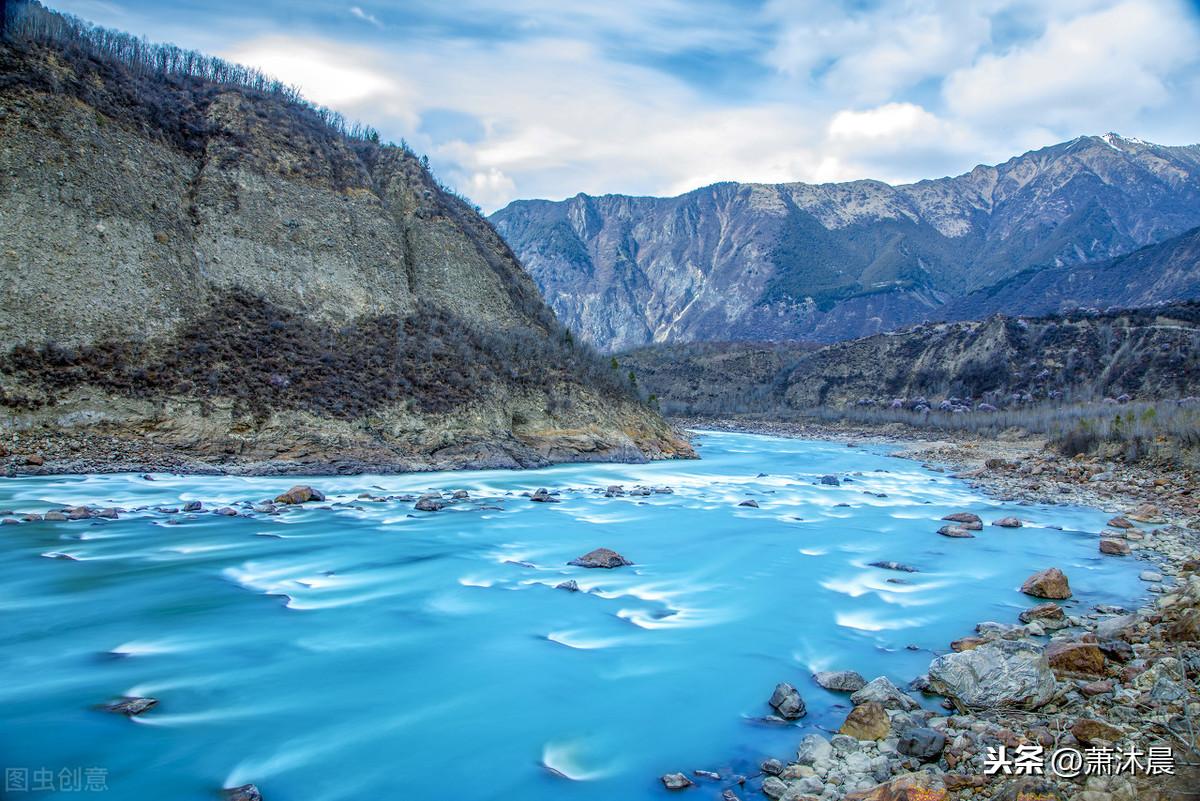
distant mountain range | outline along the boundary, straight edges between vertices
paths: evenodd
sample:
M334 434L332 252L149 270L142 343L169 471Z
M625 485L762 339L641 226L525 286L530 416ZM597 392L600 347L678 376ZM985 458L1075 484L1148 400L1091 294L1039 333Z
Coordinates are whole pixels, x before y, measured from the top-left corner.
M716 340L845 340L927 320L962 319L990 312L1029 313L1081 306L1146 305L1198 296L1197 231L1200 221L1200 145L1164 146L1111 134L1083 137L1021 155L997 166L979 166L963 175L895 187L875 180L816 185L720 183L671 198L578 195L565 201L520 200L491 215L491 222L516 252L562 321L582 338L608 351L650 343ZM1130 252L1164 241L1162 250Z

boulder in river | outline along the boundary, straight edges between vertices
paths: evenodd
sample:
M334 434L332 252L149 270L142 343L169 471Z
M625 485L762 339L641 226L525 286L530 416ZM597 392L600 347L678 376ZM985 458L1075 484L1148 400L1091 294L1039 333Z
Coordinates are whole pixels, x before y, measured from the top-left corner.
M580 589L577 583L574 579L569 579L558 584L555 588L571 592L578 592Z
M1111 539L1101 539L1099 543L1099 551L1104 554L1111 555L1128 555L1132 552L1129 544L1123 540Z
M1061 606L1055 603L1048 601L1022 611L1019 615L1019 620L1023 623L1029 623L1035 620L1043 622L1048 621L1064 621L1066 616Z
M1132 529L1136 526L1127 519L1121 516L1116 516L1108 521L1107 525L1113 528L1122 529Z
M102 708L106 711L131 717L143 714L158 704L158 700L150 697L142 697L126 696L104 705Z
M951 513L943 517L942 520L957 523L972 523L982 525L981 518L976 514L967 512Z
M801 741L797 750L797 762L802 765L811 766L824 763L832 757L833 749L829 740L820 734L813 733L805 736Z
M881 740L888 736L891 729L890 722L887 712L881 703L870 701L865 703L854 706L839 729L839 733L852 737L858 740Z
M182 508L182 512L194 512L201 511L203 507L202 501L189 501L184 504Z
M43 516L43 520L55 522L65 521L69 518L63 512L56 510L47 511Z
M224 794L226 801L263 801L263 797L261 792L254 784L248 784L237 787L224 789Z
M936 762L941 756L945 748L946 742L945 735L931 728L915 727L905 731L897 742L897 749L901 754L912 757L921 762Z
M834 475L823 475L820 479L820 484L828 486L839 486L840 483L838 478Z
M313 501L323 501L326 499L324 494L318 490L306 485L297 485L275 498L275 503L286 504L301 504Z
M1035 597L1053 600L1063 600L1071 597L1068 579L1062 571L1055 566L1038 572L1029 577L1022 585L1021 591L1026 594Z
M560 499L544 488L540 488L529 496L530 501L542 503L559 503Z
M951 698L968 708L1009 708L1036 709L1049 701L1055 693L1056 680L1043 649L1030 641L1001 641L987 642L972 649L939 657L930 664L929 677L931 690Z
M1007 528L1018 528L1023 526L1023 523L1018 517L1008 516L992 521L991 525L993 526Z
M937 533L943 536L954 538L973 538L974 534L962 527L957 525L948 524L938 529Z
M888 560L883 561L870 562L869 565L883 569L912 573L919 572L916 568L899 562Z
M913 699L902 691L886 677L881 676L874 679L852 694L851 701L856 705L874 701L889 709L897 709L905 711L912 711L919 708L919 704Z
M686 788L692 786L693 782L683 773L674 773L670 774L666 774L660 777L665 788L669 790L681 790Z
M607 548L597 548L582 556L570 561L568 565L590 568L601 568L610 569L634 564L618 553Z
M423 495L415 502L414 509L418 511L433 512L442 510L445 506L444 501L440 494L429 494Z
M748 499L740 502L737 506L744 507L759 508L759 505L757 501L752 499Z
M785 682L781 682L776 687L768 702L770 706L776 710L781 717L787 720L799 719L806 714L806 706L798 691L791 685Z
M853 693L863 688L866 684L865 679L858 673L854 671L823 671L814 673L813 677L817 684L827 690Z

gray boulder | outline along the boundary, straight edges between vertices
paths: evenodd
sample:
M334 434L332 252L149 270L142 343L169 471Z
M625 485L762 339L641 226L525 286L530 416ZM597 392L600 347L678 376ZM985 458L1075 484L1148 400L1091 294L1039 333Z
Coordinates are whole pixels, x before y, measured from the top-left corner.
M811 766L829 761L833 754L833 748L829 740L819 734L814 733L805 736L801 741L797 750L797 762L802 765Z
M834 475L824 475L820 478L820 482L822 485L833 486L839 486L840 483L838 478Z
M263 797L259 789L254 784L249 784L224 790L224 794L226 801L263 801Z
M104 705L103 710L132 717L142 714L158 704L158 700L150 697L122 697L122 698Z
M862 689L866 685L866 681L859 673L852 671L822 671L814 674L813 678L819 686L828 690L852 693Z
M1002 640L987 643L970 650L943 655L934 660L929 667L930 686L933 691L950 697L966 707L979 708L1011 708L1034 709L1046 704L1055 693L1056 682L1042 648L1031 642Z
M433 512L440 511L446 506L440 494L427 494L420 497L413 508L418 511Z
M781 717L788 720L793 720L803 717L806 713L806 706L798 691L790 684L781 682L776 687L769 701L769 705L776 710Z
M610 569L634 564L618 553L606 548L598 548L569 562L568 564L588 568L601 568Z
M942 733L930 728L919 727L910 729L904 732L897 743L897 749L900 753L917 759L922 762L934 762L940 758L946 744L946 737Z
M859 705L874 701L889 709L897 709L907 711L911 711L919 708L919 704L913 699L902 691L887 678L881 676L873 680L852 694L851 698L852 704Z
M674 773L661 776L661 780L665 788L669 790L681 790L693 785L689 778L682 773Z

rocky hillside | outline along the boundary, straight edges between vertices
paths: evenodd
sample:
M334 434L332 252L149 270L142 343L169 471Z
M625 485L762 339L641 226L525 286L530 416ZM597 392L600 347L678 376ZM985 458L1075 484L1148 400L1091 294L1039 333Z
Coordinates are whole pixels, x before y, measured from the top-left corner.
M1057 268L1066 277L1080 264L1108 259L1200 226L1200 146L1166 147L1108 134L1082 137L957 176L896 187L871 180L837 184L718 184L672 198L579 195L563 202L517 201L492 215L492 221L527 266L560 318L583 338L605 349L619 350L654 342L810 339L829 341L858 337L930 319L945 319L944 304L1028 271ZM1178 299L1159 290L1154 275L1136 275L1128 289L1096 305L1107 306L1133 294L1143 303ZM1023 297L996 292L998 311L1024 314Z
M1123 308L1139 308L1200 297L1200 228L1194 228L1181 235L1116 258L1090 264L1025 271L984 290L979 290L946 304L939 316L949 319L978 319L1011 309L1020 309L1029 314L1043 314L1082 308L1103 309L1112 306Z
M403 147L381 145L371 130L347 132L341 121L244 68L79 24L28 2L10 3L0 62L0 214L4 226L0 304L0 407L10 461L59 469L221 465L229 469L268 471L401 470L475 465L526 466L578 459L637 460L691 453L613 371L560 326L504 242L469 205L440 188L419 159Z
M750 343L653 346L618 355L622 369L633 370L643 391L654 394L665 413L718 415L752 413L776 415L815 409L857 406L959 409L973 411L1031 406L1039 403L1118 399L1176 399L1200 395L1200 304L1190 303L1149 310L1030 318L992 317L985 321L930 324L818 348Z

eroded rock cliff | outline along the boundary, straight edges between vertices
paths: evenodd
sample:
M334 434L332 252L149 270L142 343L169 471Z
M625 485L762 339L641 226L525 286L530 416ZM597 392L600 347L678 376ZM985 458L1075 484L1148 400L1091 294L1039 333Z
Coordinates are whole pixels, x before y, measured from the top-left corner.
M635 460L691 454L613 372L560 326L507 246L473 208L442 189L411 151L343 135L309 107L272 92L186 75L153 73L79 45L14 39L0 45L0 385L4 446L16 461L38 452L49 469L115 469L154 465L269 471L402 470L476 465L529 466L578 459Z

